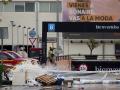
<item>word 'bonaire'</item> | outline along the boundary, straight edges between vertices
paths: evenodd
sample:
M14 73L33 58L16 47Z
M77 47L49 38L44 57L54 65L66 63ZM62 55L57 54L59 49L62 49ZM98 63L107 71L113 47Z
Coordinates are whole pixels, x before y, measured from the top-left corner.
M114 17L112 16L108 16L94 15L82 15L80 16L69 16L70 21L83 21L96 22L110 22L114 21Z
M91 14L92 12L92 10L89 10L81 9L79 10L74 10L72 11L76 14L82 14L86 15L87 14Z

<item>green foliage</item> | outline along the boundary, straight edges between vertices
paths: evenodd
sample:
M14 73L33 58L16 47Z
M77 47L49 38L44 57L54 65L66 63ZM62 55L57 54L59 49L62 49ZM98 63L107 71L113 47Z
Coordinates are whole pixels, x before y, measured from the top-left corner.
M3 66L4 65L0 64L0 86L1 84L2 78Z
M3 70L3 66L4 65L0 64L0 72L4 71Z
M54 47L50 47L48 52L48 56L49 58L53 58L54 56L53 50L56 49Z
M56 48L52 47L49 47L51 48L48 50L52 51Z
M3 4L5 4L5 5L13 1L11 0L2 0Z

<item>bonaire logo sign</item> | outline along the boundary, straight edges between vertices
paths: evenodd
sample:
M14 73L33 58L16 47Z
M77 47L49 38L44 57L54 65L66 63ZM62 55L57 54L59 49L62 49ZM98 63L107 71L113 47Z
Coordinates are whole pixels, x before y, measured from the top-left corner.
M48 23L48 32L54 32L55 30L55 24L53 23Z

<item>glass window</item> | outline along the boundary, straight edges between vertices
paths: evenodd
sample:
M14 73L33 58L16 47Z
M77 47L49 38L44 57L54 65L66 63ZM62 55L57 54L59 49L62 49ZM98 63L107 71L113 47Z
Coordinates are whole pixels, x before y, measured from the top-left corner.
M0 54L0 60L4 59L1 57L4 55Z
M3 11L6 12L13 12L14 10L14 3L7 3L9 4L5 4L4 7Z
M49 12L50 10L49 11L50 3L48 2L40 2L40 7L39 8L40 12Z
M0 53L0 58L1 60L4 59L2 60L8 59L8 56L3 53Z
M61 2L51 2L50 5L50 12L61 12L62 11L62 7Z
M15 12L24 12L24 3L20 2L16 3L15 4Z
M0 39L1 37L2 36L3 36L4 39L8 39L8 27L0 27ZM1 19L1 18L0 17L0 19ZM2 34L2 35L1 35L1 34Z
M34 12L35 10L35 3L31 2L26 2L25 5L25 11L28 12Z
M4 3L0 2L0 12L4 11L3 10L3 4Z

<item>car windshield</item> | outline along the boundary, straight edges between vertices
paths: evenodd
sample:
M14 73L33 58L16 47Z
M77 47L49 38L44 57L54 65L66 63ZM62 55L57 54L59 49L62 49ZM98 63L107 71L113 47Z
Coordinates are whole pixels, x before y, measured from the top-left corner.
M11 59L15 59L15 57L8 53L6 53L0 52L0 59L6 59L10 58Z
M7 52L16 58L22 58L22 56L14 52Z

